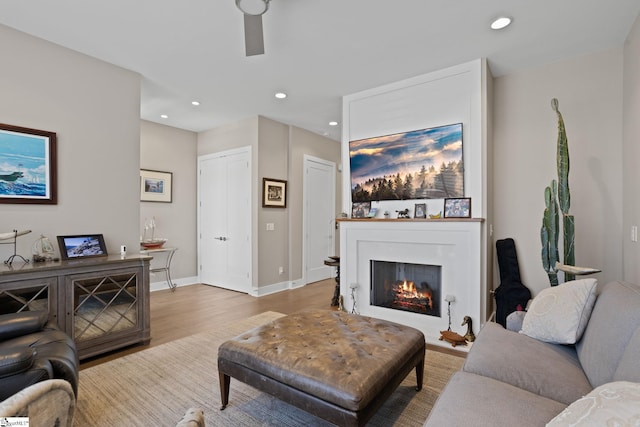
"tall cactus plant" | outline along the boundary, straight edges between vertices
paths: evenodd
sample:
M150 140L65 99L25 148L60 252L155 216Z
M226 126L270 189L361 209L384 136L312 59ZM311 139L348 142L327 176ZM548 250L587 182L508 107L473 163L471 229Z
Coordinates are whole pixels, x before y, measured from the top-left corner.
M563 118L558 108L558 100L554 98L551 102L552 109L556 112L558 120L557 160L557 166L558 180L553 179L551 185L545 188L545 208L541 230L542 249L541 253L543 267L548 275L552 287L558 285L557 269L555 265L559 258L558 248L559 232L559 217L558 206L562 214L563 252L563 263L567 265L575 265L574 240L574 216L569 214L570 204L570 194L568 178L569 172L569 160L568 143ZM574 275L565 272L565 280L573 280Z

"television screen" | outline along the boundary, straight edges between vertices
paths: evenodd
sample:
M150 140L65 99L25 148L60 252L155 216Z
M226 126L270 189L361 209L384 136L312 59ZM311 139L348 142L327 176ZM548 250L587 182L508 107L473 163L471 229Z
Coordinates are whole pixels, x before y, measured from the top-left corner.
M352 202L419 199L456 198L464 196L464 181L462 123L454 124L359 140L349 141Z

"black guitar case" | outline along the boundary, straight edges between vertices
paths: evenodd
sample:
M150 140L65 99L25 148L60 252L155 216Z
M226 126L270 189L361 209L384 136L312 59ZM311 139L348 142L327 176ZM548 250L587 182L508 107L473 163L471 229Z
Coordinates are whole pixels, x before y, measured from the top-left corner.
M521 280L515 243L512 238L509 238L496 241L497 256L500 273L500 284L495 290L494 294L496 301L496 322L506 328L506 319L508 315L515 311L519 304L524 310L531 296L530 290L522 284Z

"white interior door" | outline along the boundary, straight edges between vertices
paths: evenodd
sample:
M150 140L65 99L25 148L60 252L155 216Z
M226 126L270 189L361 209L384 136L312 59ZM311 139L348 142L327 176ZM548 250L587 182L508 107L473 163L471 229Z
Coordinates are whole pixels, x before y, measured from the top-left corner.
M240 149L199 157L199 213L198 217L199 231L199 265L200 281L206 284L218 286L243 292L249 292L251 285L251 197L250 148Z
M304 164L305 169L304 182L304 232L305 240L304 244L305 282L310 283L332 277L332 268L324 265L324 261L330 256L335 254L334 240L335 232L335 163L305 155Z

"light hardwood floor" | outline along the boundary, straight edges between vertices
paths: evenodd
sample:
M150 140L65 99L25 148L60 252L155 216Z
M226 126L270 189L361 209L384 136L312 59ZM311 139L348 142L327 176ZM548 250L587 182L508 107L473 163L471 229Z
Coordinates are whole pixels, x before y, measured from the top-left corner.
M289 314L304 308L335 308L330 305L335 285L335 279L328 279L298 288L260 297L255 297L242 293L200 284L178 287L174 293L170 289L152 292L150 300L151 334L152 338L150 345L136 345L104 355L82 361L80 369L83 369L139 351L194 334L207 331L214 324L244 319L266 311L272 311Z
M178 287L175 292L164 290L152 292L150 300L151 330L152 339L149 345L135 345L100 356L82 361L80 370L139 351L208 330L211 326L224 322L244 319L266 311L272 311L289 314L305 308L338 309L330 305L335 286L335 279L328 279L298 288L260 297L255 297L221 288L200 284ZM427 344L427 348L456 356L465 357L465 353L455 350Z

